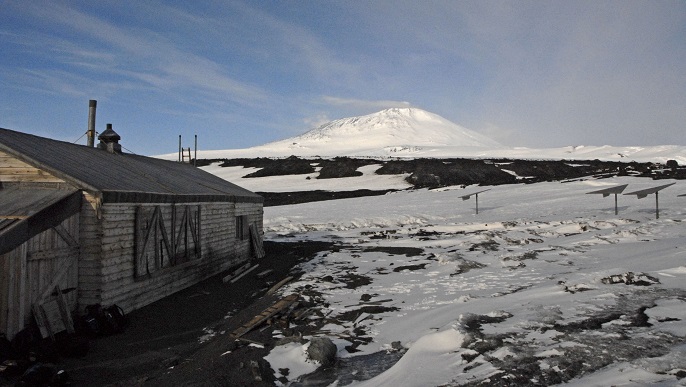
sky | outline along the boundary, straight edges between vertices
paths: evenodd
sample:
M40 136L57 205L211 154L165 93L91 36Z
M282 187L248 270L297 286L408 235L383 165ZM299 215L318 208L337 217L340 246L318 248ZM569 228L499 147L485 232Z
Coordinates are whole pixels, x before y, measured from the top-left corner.
M198 135L198 149L238 149L292 137L334 119L369 114L389 107L416 107L430 111L506 145L541 148L575 145L686 145L686 1L428 1L229 1L120 1L0 0L0 127L85 144L89 99L97 99L96 130L102 132L111 122L127 152L148 155L176 152L181 134L184 147L194 147L193 136Z

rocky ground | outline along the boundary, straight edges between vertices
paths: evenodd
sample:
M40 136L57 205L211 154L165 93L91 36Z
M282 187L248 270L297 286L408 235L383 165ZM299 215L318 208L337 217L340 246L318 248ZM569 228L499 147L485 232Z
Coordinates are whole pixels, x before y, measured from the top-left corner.
M129 314L131 324L123 333L92 339L86 356L79 358L61 357L54 367L65 371L74 386L192 386L196 385L209 386L268 386L273 385L275 376L263 359L273 345L271 326L265 325L245 335L246 341L238 341L228 338L228 334L275 302L279 297L266 295L267 290L276 283L288 276L298 277L301 273L292 270L294 266L313 257L317 252L331 250L331 244L323 242L274 243L266 241L265 246L267 256L258 262L261 267L273 269L273 273L261 279L257 278L258 269L233 284L223 282L224 273ZM0 376L0 385L14 385L19 377L7 378ZM260 342L265 345L249 345L251 341Z
M647 177L655 179L686 179L686 167L680 167L673 159L665 164L590 160L583 161L553 160L468 159L455 158L451 159L383 159L339 157L327 159L320 158L306 159L292 156L285 159L258 158L252 159L208 160L198 160L198 167L220 162L223 167L242 166L248 168L261 168L243 177L252 178L287 175L310 174L318 170L317 179L325 179L360 176L358 168L368 165L382 165L374 173L378 175L390 175L407 174L406 181L415 189L477 184L484 185L494 185L566 180L591 176L598 177L626 176ZM345 192L319 191L303 191L282 193L266 192L257 192L265 197L265 206L281 205L364 196L383 195L389 190L358 190Z
M327 324L353 324L361 318L390 311L383 300L376 300L371 294L362 294L359 301L360 307L350 314L325 315L326 303L314 289L299 288L300 299L282 314L276 316L236 341L230 333L279 300L280 296L266 294L270 287L288 276L300 277L303 267L298 265L311 259L318 253L355 249L335 242L311 242L299 240L286 242L265 241L267 257L258 263L274 272L263 278L256 278L259 269L234 284L222 283L222 274L130 314L131 324L124 333L91 340L89 353L84 358L61 358L56 367L65 370L74 386L179 386L274 385L278 380L286 381L288 370L272 370L264 358L274 347L290 340L297 341ZM408 174L407 181L417 188L480 183L486 185L563 180L591 176L644 176L654 178L686 178L686 169L677 166L642 163L488 160L451 159L447 160L381 160L344 158L313 160L292 157L285 160L260 159L224 160L226 166L260 167L255 176L267 176L314 172L313 162L321 167L318 179L355 176L359 167L372 164L383 164L376 174ZM482 325L506 321L510 316L469 315L461 322L473 339L464 347L465 367L478 368L487 361L506 371L491 380L497 384L508 385L514 381L538 380L538 384L558 383L588 371L583 360L589 356L602 357L609 349L594 344L593 330L619 335L623 341L612 350L622 358L631 359L638 355L632 348L640 347L660 353L661 348L673 344L668 336L645 343L635 343L627 337L631 330L640 331L645 327L645 315L635 302L623 309L606 311L575 325L550 325L557 331L587 345L589 349L575 353L571 351L550 367L554 372L529 367L521 359L537 360L536 354L522 342L518 346L524 353L516 364L490 355L503 340L513 341L513 337L499 337L482 331ZM337 379L344 384L352 380L365 380L393 365L406 351L400 344L380 353L340 359L334 367L325 367L301 380L302 385L325 385ZM348 192L315 191L282 193L262 193L268 206L383 194L388 191L359 190ZM351 270L341 270L339 275L318 279L352 290L368 284L370 279ZM351 331L345 339L351 343L346 349L351 354L369 338L364 330ZM425 270L421 263L387 268L391 272ZM465 260L456 276L481 267L477 261ZM633 295L646 298L639 306L651 305L656 293L647 290ZM442 237L441 233L420 231L412 237L429 239ZM417 251L382 251L389 254L420 254L422 250ZM17 378L0 378L0 385L13 385ZM395 237L391 235L371 234L362 236L369 239ZM489 249L488 245L472 246L477 251ZM584 291L571 287L568 292ZM521 261L537 257L521 257ZM212 162L204 159L200 164Z

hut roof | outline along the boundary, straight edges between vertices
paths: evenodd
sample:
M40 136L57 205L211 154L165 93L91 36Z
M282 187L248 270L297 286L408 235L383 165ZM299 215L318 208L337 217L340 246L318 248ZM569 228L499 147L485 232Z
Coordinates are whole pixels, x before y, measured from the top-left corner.
M24 186L20 184L0 185L0 255L4 254L25 241L41 232L57 225L70 216L80 211L81 197L76 189L41 189L34 186Z
M104 202L167 202L220 201L263 202L263 197L191 165L132 154L114 153L101 149L79 145L0 128L0 150L34 166L43 169L80 189L101 193Z

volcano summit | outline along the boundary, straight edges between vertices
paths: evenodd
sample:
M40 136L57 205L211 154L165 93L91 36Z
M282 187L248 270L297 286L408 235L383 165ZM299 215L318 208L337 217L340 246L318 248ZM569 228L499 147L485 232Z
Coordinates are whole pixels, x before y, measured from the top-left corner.
M380 157L391 156L422 157L464 153L473 154L482 151L503 148L497 141L458 125L436 114L417 108L390 108L369 115L337 119L297 136L245 149L218 151L203 151L201 157L206 158L280 157L285 157L293 155L303 157L321 156Z

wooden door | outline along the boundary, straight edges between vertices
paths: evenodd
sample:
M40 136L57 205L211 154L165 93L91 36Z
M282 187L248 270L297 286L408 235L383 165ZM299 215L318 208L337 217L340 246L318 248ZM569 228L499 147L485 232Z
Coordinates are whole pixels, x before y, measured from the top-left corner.
M161 206L138 206L136 211L135 232L135 273L137 277L149 275L163 268L173 266L196 259L201 257L201 248L200 237L201 233L200 220L200 205L181 205Z

